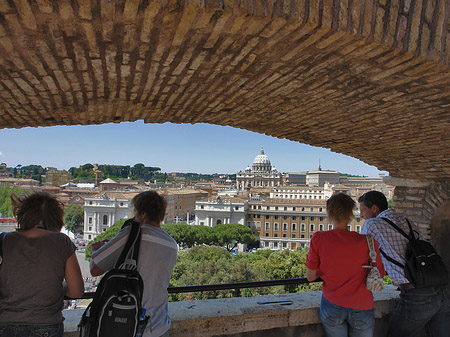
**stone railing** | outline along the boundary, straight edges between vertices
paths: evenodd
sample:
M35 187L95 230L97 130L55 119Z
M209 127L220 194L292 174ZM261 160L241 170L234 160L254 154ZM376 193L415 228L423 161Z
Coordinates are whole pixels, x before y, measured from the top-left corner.
M170 332L170 337L200 337L217 336L240 337L297 336L310 337L323 337L323 330L319 322L318 317L321 295L320 291L244 298L232 298L197 301L189 301L169 303L169 314L172 320ZM398 292L395 287L390 285L380 292L374 292L374 302L376 322L375 337L386 335L389 319L398 299ZM83 310L77 309L64 311L65 320L65 337L78 337L77 326ZM267 304L259 304L263 302L274 302Z

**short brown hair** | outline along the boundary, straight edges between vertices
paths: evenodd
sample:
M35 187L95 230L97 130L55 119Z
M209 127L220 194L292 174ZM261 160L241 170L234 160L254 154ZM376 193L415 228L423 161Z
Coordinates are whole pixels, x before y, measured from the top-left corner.
M149 220L159 223L164 220L167 206L167 203L164 197L160 195L155 191L147 191L138 194L132 198L132 203L137 212L140 213L144 212Z
M341 221L345 220L349 222L353 215L353 211L355 208L356 203L350 196L344 193L339 192L331 196L327 201L327 208L328 218L333 221Z
M54 197L45 192L36 192L28 195L18 197L15 195L11 195L14 216L15 216L18 223L18 229L26 231L33 228L39 224L44 228L51 231L58 232L61 230L64 224L63 218L64 214L64 205Z

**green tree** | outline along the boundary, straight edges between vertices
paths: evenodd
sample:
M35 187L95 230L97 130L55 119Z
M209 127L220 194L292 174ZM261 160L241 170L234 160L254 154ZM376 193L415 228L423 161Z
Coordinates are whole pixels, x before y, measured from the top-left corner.
M232 251L236 247L238 243L250 244L255 242L255 237L253 233L250 228L239 224L220 224L214 227L213 226L219 245L225 245L228 251Z
M81 206L72 204L67 206L66 205L65 210L64 221L66 229L67 229L73 232L77 231L77 230L84 221L84 210Z
M17 188L12 188L7 184L0 184L0 213L5 217L12 217L13 215L13 208L11 200L11 195L14 194L17 196L19 196L23 195L27 192L25 190Z

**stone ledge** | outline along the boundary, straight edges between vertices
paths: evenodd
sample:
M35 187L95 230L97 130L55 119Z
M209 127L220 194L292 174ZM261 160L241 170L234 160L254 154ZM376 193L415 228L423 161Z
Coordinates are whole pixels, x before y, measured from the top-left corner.
M318 312L321 296L321 291L243 298L232 298L198 301L189 301L169 303L169 314L172 319L172 324L170 332L171 337L244 336L250 336L255 333L259 336L271 336L270 331L293 330L300 328L311 327L303 330L302 336L321 336L322 332L318 319ZM375 335L380 336L384 335L387 320L385 318L392 313L398 298L398 292L394 286L387 286L384 291L374 293L375 305L375 315L378 327ZM64 311L65 320L65 337L77 336L77 325L83 311L82 309ZM289 305L271 304L260 305L256 302L269 301L278 301L281 300L288 300L293 302Z

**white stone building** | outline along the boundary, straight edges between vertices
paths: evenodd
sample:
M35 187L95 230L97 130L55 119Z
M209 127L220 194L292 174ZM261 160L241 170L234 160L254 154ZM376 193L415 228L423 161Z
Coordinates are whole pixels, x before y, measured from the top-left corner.
M252 187L271 187L280 186L282 183L282 174L276 170L276 168L272 166L269 157L265 154L263 149L261 147L260 154L256 156L252 164L252 168L248 167L243 171L239 171L236 175L236 182L238 190L248 189Z
M119 220L132 217L133 212L133 208L131 204L131 199L138 193L110 193L104 192L104 193L95 197L85 198L84 209L84 240L91 241L100 234L104 232L112 225Z
M275 188L270 191L270 198L285 199L326 199L325 194L324 187L320 187L310 186L302 185L304 186L282 186Z
M195 225L201 225L213 227L219 224L238 224L245 225L245 219L248 206L247 200L236 197L225 197L217 196L216 198L206 199L195 202Z

